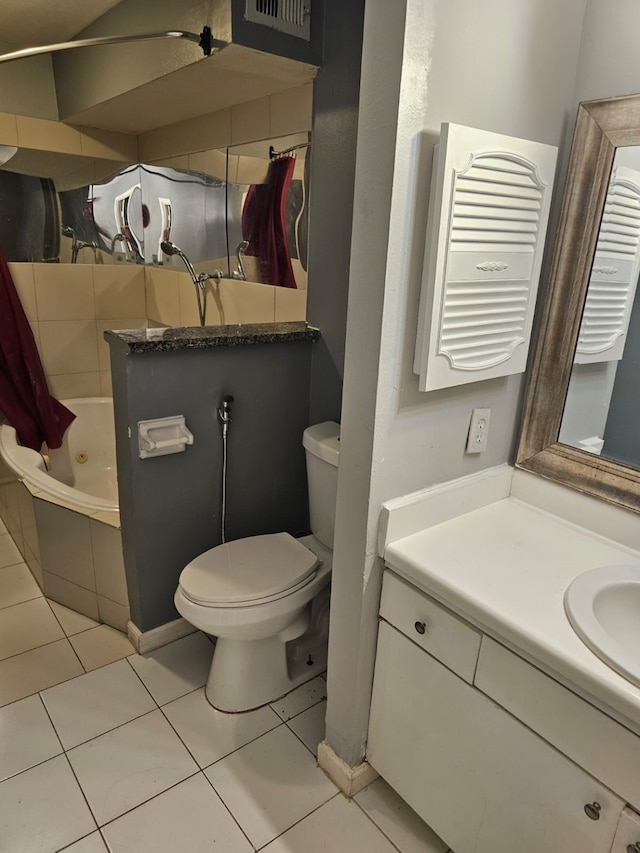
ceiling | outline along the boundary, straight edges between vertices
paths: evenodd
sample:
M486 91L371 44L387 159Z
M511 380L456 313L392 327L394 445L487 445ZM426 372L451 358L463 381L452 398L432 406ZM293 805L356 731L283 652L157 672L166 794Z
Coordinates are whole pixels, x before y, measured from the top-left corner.
M105 89L97 88L85 105L73 111L58 99L61 120L69 124L106 129L137 135L149 130L253 100L308 82L316 75L317 67L240 45L230 44L217 54L195 61L199 55L196 50L188 64L148 80L141 85L122 90L110 97ZM119 0L0 0L0 54L19 48L72 40L93 22L120 4ZM156 51L168 50L159 46Z
M0 40L4 43L20 47L32 46L69 40L96 19L118 4L121 0L82 0L78 2L58 0L1 0L0 21Z

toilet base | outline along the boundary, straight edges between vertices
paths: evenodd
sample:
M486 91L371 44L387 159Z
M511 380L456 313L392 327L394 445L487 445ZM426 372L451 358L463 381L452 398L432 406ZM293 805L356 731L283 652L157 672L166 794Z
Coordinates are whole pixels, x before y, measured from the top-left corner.
M234 713L252 710L272 702L326 670L327 658L326 641L317 649L311 650L305 659L287 660L287 647L279 635L257 641L217 639L211 668L205 690L206 698L212 706L221 711Z

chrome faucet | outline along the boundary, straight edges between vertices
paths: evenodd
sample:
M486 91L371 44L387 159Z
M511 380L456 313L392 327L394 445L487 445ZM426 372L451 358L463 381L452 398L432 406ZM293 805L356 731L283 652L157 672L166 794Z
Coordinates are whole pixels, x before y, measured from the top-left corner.
M247 280L243 263L243 258L245 253L249 246L249 241L243 240L237 245L236 252L237 270L233 271L231 275L231 279L245 281Z

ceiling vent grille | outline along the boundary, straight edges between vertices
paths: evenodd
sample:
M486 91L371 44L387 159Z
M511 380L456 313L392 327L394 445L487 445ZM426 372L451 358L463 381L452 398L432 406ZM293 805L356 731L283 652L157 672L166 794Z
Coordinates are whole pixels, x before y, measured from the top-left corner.
M245 19L251 22L263 25L308 41L310 40L310 32L311 0L247 0Z

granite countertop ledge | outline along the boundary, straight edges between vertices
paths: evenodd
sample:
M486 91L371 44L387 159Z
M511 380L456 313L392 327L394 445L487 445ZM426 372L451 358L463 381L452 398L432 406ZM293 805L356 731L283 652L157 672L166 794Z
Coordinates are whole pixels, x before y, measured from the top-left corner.
M131 353L167 351L178 351L188 349L202 349L294 341L313 341L320 338L320 330L302 321L291 322L195 327L172 327L153 329L123 330L111 330L104 333L105 341L120 341L126 345Z

